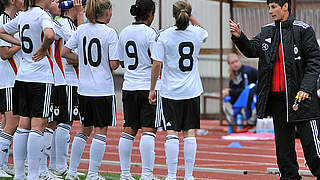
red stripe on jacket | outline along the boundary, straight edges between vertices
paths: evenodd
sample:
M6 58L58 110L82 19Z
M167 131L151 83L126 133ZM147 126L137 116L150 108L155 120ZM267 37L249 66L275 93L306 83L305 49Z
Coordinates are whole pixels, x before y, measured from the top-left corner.
M271 91L274 92L282 92L286 90L285 81L284 61L282 45L280 42L279 49L279 50L276 56L276 58L275 62L273 66L273 71L272 84Z

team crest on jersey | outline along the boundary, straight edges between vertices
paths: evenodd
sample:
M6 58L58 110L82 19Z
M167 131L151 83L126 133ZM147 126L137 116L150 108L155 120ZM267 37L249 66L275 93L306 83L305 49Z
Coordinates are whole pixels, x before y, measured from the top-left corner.
M262 45L262 49L263 51L267 51L269 47L269 45L267 43L263 43Z
M57 116L58 116L60 112L58 108L55 108L54 111L54 115Z
M298 47L294 46L294 54L297 55L299 51Z
M78 108L74 108L73 113L73 115L77 116L79 113L79 112Z

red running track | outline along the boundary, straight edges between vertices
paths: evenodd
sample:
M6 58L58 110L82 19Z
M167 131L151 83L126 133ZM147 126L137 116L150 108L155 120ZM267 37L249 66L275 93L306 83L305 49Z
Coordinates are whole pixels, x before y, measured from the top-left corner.
M280 178L277 175L267 174L267 168L277 168L275 153L275 146L273 141L237 141L244 147L240 148L228 148L228 146L232 141L222 139L221 137L227 133L223 132L223 127L219 126L218 121L202 120L200 127L209 131L208 135L196 137L198 146L194 174L194 178L199 179L247 180L257 179L262 180L275 180ZM117 127L109 127L107 141L107 146L101 168L100 167L101 172L120 174L119 157L117 147L121 133L123 116L119 113L118 116ZM158 132L156 139L156 156L154 174L165 177L167 173L167 170L165 166L165 153L164 149L165 137L165 132ZM141 163L139 148L140 134L139 132L134 141L132 156L132 165L131 170L132 174L139 175L141 172L140 162ZM86 172L88 168L88 161L90 154L90 146L92 138L92 134L85 148L79 170L80 171ZM178 177L182 179L184 175L183 164L184 166L183 153L183 140L181 137L180 141L179 164ZM297 139L296 148L300 169L305 170L307 169L304 164L303 152L299 141ZM71 132L72 140L80 126L79 122L75 122ZM304 179L313 179L315 178L305 176ZM70 152L72 143L70 143L69 154Z

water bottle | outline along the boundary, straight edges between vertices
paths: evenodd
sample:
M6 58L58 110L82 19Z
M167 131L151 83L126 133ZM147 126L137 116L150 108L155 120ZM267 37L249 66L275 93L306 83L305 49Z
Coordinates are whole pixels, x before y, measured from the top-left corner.
M69 1L63 1L59 4L59 8L61 8L63 10L67 10L73 8L73 1L67 0ZM86 0L82 0L82 5L86 5Z
M206 136L204 135L208 134L208 130L202 129L198 129L197 131L197 135L202 136Z
M273 120L272 118L267 118L267 123L266 128L268 133L273 133L274 135L274 131Z
M263 130L264 126L263 128L264 124L264 120L262 119L257 119L256 129L256 133L260 133L264 132L264 128Z

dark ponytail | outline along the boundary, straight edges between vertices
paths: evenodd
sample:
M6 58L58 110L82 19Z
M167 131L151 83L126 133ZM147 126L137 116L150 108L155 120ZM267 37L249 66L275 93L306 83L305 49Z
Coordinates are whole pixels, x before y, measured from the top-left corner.
M184 0L181 0L177 2L173 5L173 12L176 22L177 30L185 30L189 25L190 17L192 10L191 4L188 2Z
M151 11L153 15L155 12L155 4L153 0L137 0L135 4L131 6L130 10L130 14L135 17L136 21L144 21L148 19L149 18L149 14Z

